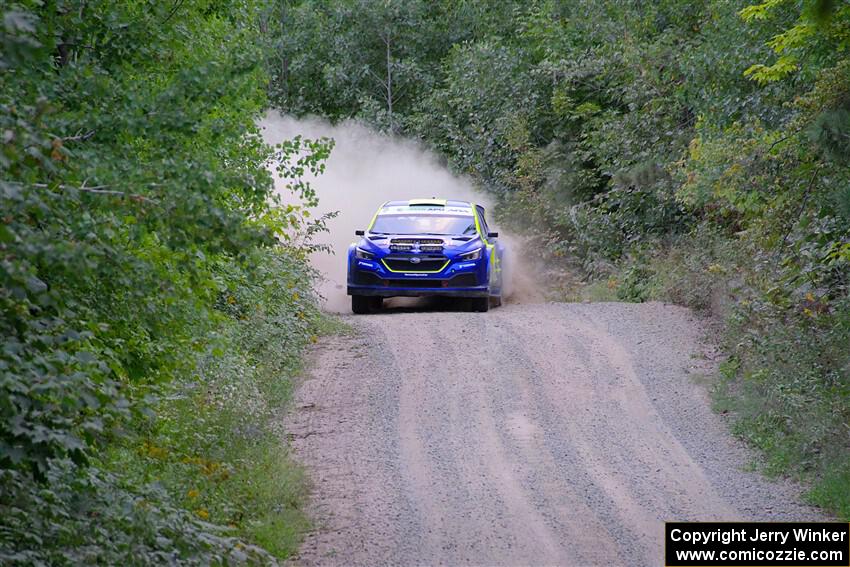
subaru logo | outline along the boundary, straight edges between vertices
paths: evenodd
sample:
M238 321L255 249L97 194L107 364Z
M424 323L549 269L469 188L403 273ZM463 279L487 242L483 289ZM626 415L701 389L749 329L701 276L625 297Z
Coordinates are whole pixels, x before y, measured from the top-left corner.
M409 260L411 263L416 264L420 263L421 261L421 259L417 257L411 257Z

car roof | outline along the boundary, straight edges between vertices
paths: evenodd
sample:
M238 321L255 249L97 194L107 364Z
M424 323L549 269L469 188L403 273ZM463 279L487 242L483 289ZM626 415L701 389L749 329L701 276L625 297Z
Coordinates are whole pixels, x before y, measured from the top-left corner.
M408 214L412 213L435 214L449 214L465 216L473 216L473 207L472 203L466 201L439 199L431 198L433 199L418 199L389 201L383 204L377 213L378 215L391 214Z

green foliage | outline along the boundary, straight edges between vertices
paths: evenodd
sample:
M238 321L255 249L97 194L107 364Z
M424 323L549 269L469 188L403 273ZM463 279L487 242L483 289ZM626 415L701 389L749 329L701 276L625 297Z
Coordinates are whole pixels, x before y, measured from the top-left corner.
M833 463L826 471L818 484L812 488L808 494L808 498L813 504L827 508L834 509L839 517L846 518L850 517L850 492L847 488L850 484L850 463L844 462Z
M436 86L441 62L453 45L458 45L472 37L486 37L492 32L511 27L515 8L511 6L494 6L492 2L477 0L466 2L445 2L361 0L327 1L313 2L281 2L271 16L269 29L275 32L277 58L272 66L271 95L283 108L296 113L319 113L335 119L358 113L383 129L398 130L428 92Z
M635 264L622 271L622 281L617 289L617 298L622 301L635 302L641 302L646 301L649 297L650 290L649 289L651 274L646 268L639 264Z
M846 40L846 29L840 19L850 14L850 6L838 7L845 3L832 0L817 0L804 3L804 7L795 23L772 37L766 44L779 57L772 65L756 64L752 65L744 71L744 75L762 85L782 80L800 69L800 59L816 60L821 59L829 59L833 56L834 40L838 39L842 42ZM785 0L768 0L764 2L746 7L739 12L742 19L749 23L771 20L777 17L777 12L787 11L791 8ZM833 16L838 13L838 24L834 23Z
M748 68L744 72L744 76L753 79L762 85L781 80L799 69L796 57L789 55L778 57L776 62L771 65L755 64Z
M285 398L285 384L317 323L310 286L314 275L302 267L312 235L324 225L308 216L316 197L300 175L320 172L331 143L296 139L273 151L262 142L255 124L266 102L265 2L250 1L153 3L71 0L4 4L0 59L0 306L3 341L0 360L0 558L3 564L168 563L206 564L273 561L272 556L248 542L267 544L276 555L290 552L295 535L275 541L268 531L287 523L293 533L303 521L296 508L297 479L284 486L271 485L273 473L290 470L268 416ZM159 451L222 464L234 480L215 482L182 461L159 461ZM285 207L274 194L269 164L277 161L295 196ZM211 493L203 513L184 496L191 479ZM245 384L244 398L220 401L223 391L239 390Z
M826 310L821 300L810 294L796 306L797 313L792 315L785 309L766 304L763 300L754 300L738 311L733 320L739 342L734 348L742 362L737 374L741 379L740 385L745 394L735 407L740 416L738 431L765 451L767 465L772 472L803 474L833 470L824 476L816 475L815 492L835 482L835 464L846 458L842 441L846 435L846 425L850 416L847 361L850 354L846 337L850 324L848 319L846 298ZM838 507L840 502L828 504Z
M821 149L827 157L841 164L846 164L850 159L850 111L843 108L829 110L822 113L815 119L810 128L810 137L813 143Z
M312 291L313 276L298 257L278 252L259 257L249 271L231 262L219 264L215 275L225 283L216 301L216 308L228 316L228 321L217 329L218 337L200 358L194 375L171 385L156 407L157 419L143 427L138 434L113 447L109 454L110 468L125 471L134 486L156 481L197 517L227 527L234 536L256 543L280 558L292 554L306 525L302 511L304 482L299 471L292 466L281 443L282 433L275 418L281 405L289 398L289 380L300 368L302 348L313 339L322 321Z
M93 466L81 472L72 462L53 462L45 485L36 485L19 471L6 469L1 472L0 494L3 504L2 542L0 560L7 565L39 565L121 564L130 560L139 564L180 564L201 565L252 562L268 562L273 559L260 548L240 542L225 529L199 520L195 515L171 503L171 497L156 485L126 486L119 477Z

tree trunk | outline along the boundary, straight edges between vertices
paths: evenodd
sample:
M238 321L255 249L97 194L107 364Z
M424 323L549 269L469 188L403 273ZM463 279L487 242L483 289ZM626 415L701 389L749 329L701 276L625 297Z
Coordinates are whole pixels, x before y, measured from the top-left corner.
M389 125L391 134L395 132L393 114L393 104L392 81L391 50L391 34L388 33L385 40L386 48L387 83L387 104L389 119Z

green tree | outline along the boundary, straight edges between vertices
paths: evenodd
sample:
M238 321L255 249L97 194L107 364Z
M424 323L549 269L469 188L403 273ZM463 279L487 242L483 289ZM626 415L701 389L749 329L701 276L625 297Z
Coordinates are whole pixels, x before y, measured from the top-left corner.
M4 4L0 59L0 211L0 333L0 559L1 563L42 564L139 561L209 563L268 556L209 525L183 505L183 496L130 479L128 467L112 470L110 454L123 443L138 450L128 462L143 469L148 462L140 440L168 405L158 394L177 395L200 381L199 364L213 351L243 353L250 349L230 334L239 320L258 311L276 314L293 346L305 343L313 331L295 320L310 309L290 299L291 289L255 296L243 313L231 313L225 297L244 287L266 287L270 265L292 273L305 251L294 244L281 247L279 236L304 229L303 208L283 209L275 199L268 165L275 155L262 141L255 123L266 103L266 40L256 40L266 4L246 0L156 2L71 0ZM301 162L284 168L296 177L305 167L318 171L328 145L297 141L278 150L284 163L305 152ZM309 187L295 184L309 205ZM301 271L293 278L309 283L311 274Z

